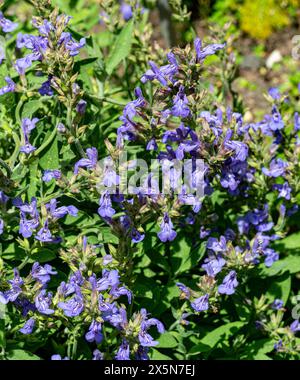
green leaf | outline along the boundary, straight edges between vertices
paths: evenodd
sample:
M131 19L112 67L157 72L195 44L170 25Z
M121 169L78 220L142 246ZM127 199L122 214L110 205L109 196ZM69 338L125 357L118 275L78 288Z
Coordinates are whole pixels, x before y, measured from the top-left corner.
M300 272L300 264L299 255L290 255L276 262L269 268L265 267L265 265L264 264L260 264L259 268L260 272L260 276L265 277L269 277L283 273L287 271L291 274L297 273Z
M38 356L31 353L27 351L19 349L14 349L16 350L10 350L12 351L8 352L7 357L8 360L41 360Z
M192 355L197 354L208 351L215 347L221 340L228 339L230 336L235 334L239 329L245 325L245 322L234 322L221 326L206 334L204 338L200 340L199 344L198 344L192 348L190 352Z
M33 262L37 261L41 263L46 263L55 259L56 257L56 256L55 252L51 251L50 249L44 248L40 248L38 251L31 255L29 262Z
M276 298L283 300L284 304L287 302L289 295L291 287L291 278L288 272L286 272L286 273L279 277L274 280L271 285L269 289L267 290L266 295L269 299L271 303Z
M150 355L151 355L151 359L154 360L173 360L170 357L164 354L163 354L157 350L156 349L152 349L152 351Z
M178 343L174 336L170 333L168 332L164 332L166 333L162 334L158 340L159 344L157 347L160 348L173 348L178 346Z
M285 250L294 249L299 249L300 251L300 232L298 232L287 236L287 237L276 242L274 244L275 249L281 250L283 247Z
M24 106L22 110L22 119L25 118L32 118L33 114L41 107L41 102L38 100L30 100L32 101L28 101Z
M28 198L29 200L36 195L38 183L39 182L37 177L38 167L38 161L36 160L29 165L30 178L29 179L29 186L27 191L28 193Z
M245 352L246 353L242 354L241 359L255 359L257 360L270 359L269 357L265 358L264 359L265 354L270 352L274 350L274 345L275 341L274 340L266 339L260 339L249 344L245 345Z
M43 156L40 158L39 163L41 168L45 170L52 169L58 169L59 167L59 158L58 147L57 138L55 138L52 143L51 146L46 149L45 150Z
M107 74L111 75L113 71L121 62L124 59L129 55L131 48L133 36L134 19L131 19L125 26L116 39L111 51L107 59L106 68Z

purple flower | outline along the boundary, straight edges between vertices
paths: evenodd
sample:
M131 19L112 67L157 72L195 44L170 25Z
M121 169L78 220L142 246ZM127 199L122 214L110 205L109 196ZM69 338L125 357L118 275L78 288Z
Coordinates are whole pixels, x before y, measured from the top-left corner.
M110 287L112 288L117 286L120 282L119 279L119 275L118 270L111 270L111 271L104 269L102 272L102 278L97 281L97 290L100 292L104 290L106 290Z
M124 339L122 342L121 346L119 348L117 353L115 357L116 360L130 360L130 351L128 342Z
M74 174L78 174L79 168L81 167L85 167L89 169L93 169L96 167L98 158L98 153L96 148L92 147L87 149L86 152L88 158L83 158L78 161L75 165L74 170Z
M31 272L31 276L35 279L39 281L43 285L50 281L51 277L50 275L55 275L58 273L57 272L52 270L52 266L46 263L44 267L42 266L37 262L36 261L33 265Z
M182 86L181 85L177 94L174 99L173 106L171 110L172 115L175 116L185 118L189 117L190 113L190 110L188 106L188 100L184 92L184 87Z
M224 236L221 236L219 241L217 238L211 237L208 239L206 248L216 253L221 253L226 251L227 249L226 240Z
M208 303L209 295L207 294L204 295L196 299L192 302L191 303L192 308L196 311L199 312L208 310L209 306L209 301Z
M25 138L25 143L24 145L20 147L20 152L24 153L28 155L37 149L35 148L37 147L32 146L29 142L26 136Z
M294 321L290 326L290 330L294 333L298 332L299 330L300 332L300 325L299 320L294 320Z
M177 281L176 286L180 289L181 293L180 297L184 299L189 299L191 297L191 293L190 289L183 284L178 282Z
M160 321L155 318L152 318L148 319L147 316L147 312L145 309L141 309L141 314L142 320L141 324L138 338L141 345L141 346L146 347L150 347L155 346L159 343L153 339L151 335L147 332L150 327L152 326L156 326L158 332L162 334L165 330L163 325Z
M235 141L227 140L224 145L228 148L234 151L235 151L235 156L234 158L239 161L246 161L246 160L248 156L248 147L247 145L243 143L238 141Z
M272 111L272 116L270 120L268 125L271 131L276 131L280 130L284 128L284 123L280 114L276 106L273 106Z
M93 351L93 356L92 360L102 360L104 359L104 355L97 349Z
M35 301L35 305L37 309L41 314L50 315L54 313L54 310L50 308L50 306L52 303L52 293L50 292L47 294L45 289L44 289L36 296Z
M145 235L145 234L140 233L136 228L133 228L131 232L131 238L133 243L138 243L142 241L144 239Z
M176 238L177 234L175 230L173 230L173 224L167 212L166 212L160 225L160 232L157 234L159 238L162 242L172 241Z
M86 333L85 337L88 342L92 342L94 341L97 343L95 344L100 344L103 339L103 335L101 331L102 327L101 323L94 320L93 320L89 328L89 331Z
M290 200L291 198L291 192L292 190L289 185L288 182L283 183L285 184L276 184L272 187L275 189L279 191L278 197L281 197L287 200Z
M27 118L26 118L22 120L22 124L21 126L24 138L25 143L22 147L21 145L20 151L24 153L29 154L35 150L36 148L32 146L29 142L29 136L32 130L36 128L36 125L39 120L38 118L31 119Z
M204 264L201 266L206 272L208 276L215 277L215 275L221 271L223 267L226 263L225 259L220 255L217 255L217 257L212 256L207 258L204 260Z
M279 254L277 252L270 248L268 248L264 250L264 254L266 258L265 259L264 264L265 262L266 267L271 267L275 261L279 260Z
M24 238L28 238L32 236L33 232L39 225L39 219L38 214L35 215L33 219L29 220L26 218L26 214L23 212L21 212L20 215L20 219L19 232Z
M51 360L71 360L67 357L62 358L61 355L57 354L51 356Z
M79 315L83 312L84 308L84 299L79 288L76 289L76 294L70 299L66 302L59 302L57 306L63 310L65 315L69 317L75 317Z
M84 115L85 111L86 111L87 103L86 101L82 100L80 100L76 106L76 109L77 113L81 114L79 115Z
M280 310L283 306L284 303L283 302L281 299L275 299L273 303L271 304L271 308L274 310Z
M225 294L230 295L234 294L235 290L235 289L238 285L238 282L236 278L236 273L234 270L230 271L228 275L227 274L223 280L223 282L218 288L218 292L221 294Z
M133 15L132 8L130 5L123 1L122 2L120 8L120 10L125 21L127 21L131 19Z
M101 217L106 218L110 218L117 212L113 209L110 195L106 190L101 196L99 202L100 207L98 208L98 212Z
M264 167L263 166L262 171L266 176L275 178L283 175L284 174L285 174L286 167L288 167L288 163L279 158L277 159L273 159L270 164L270 168L268 169Z
M23 281L19 274L18 270L14 268L14 277L13 279L8 281L10 285L10 289L6 291L2 292L0 292L0 302L4 304L7 304L8 302L12 302L16 301L18 297L22 292L21 286L22 286L24 282Z
M57 207L58 202L57 201L54 197L53 199L51 199L49 204L46 204L46 208L49 213L53 219L59 219L63 217L68 214L72 216L76 217L78 213L78 209L74 206L67 206Z
M281 97L281 95L278 89L279 88L273 87L269 89L268 92L271 97L275 100L279 100Z
M2 235L4 231L4 223L3 219L0 218L0 235Z
M144 347L140 345L139 347L138 345L138 350L136 351L135 356L136 360L149 360L149 356L148 353L149 349L148 347Z
M10 92L14 92L16 87L16 85L11 78L7 77L5 77L5 82L6 80L7 85L1 88L0 89L0 96Z
M40 34L46 36L48 36L51 31L55 30L55 29L50 21L46 20L43 20L41 24L38 24L33 21L33 25L38 29Z
M53 96L54 92L51 86L51 78L48 79L48 80L43 83L38 91L39 91L40 95L45 96Z
M36 322L34 318L33 317L29 319L19 331L23 334L27 335L31 334L34 328Z
M197 62L203 62L206 57L212 55L213 55L219 50L223 49L226 45L225 43L223 44L211 44L207 46L204 48L202 48L202 42L200 38L196 38L194 42L194 46L196 53Z
M42 242L52 242L53 240L53 238L51 232L48 227L48 220L46 220L43 227L40 229L35 237L38 240Z
M13 32L18 26L18 24L11 21L5 18L2 12L0 12L0 27L4 33L6 33Z
M143 95L142 91L138 86L135 90L136 99L130 102L124 107L123 111L123 115L120 119L123 121L130 120L128 121L133 121L133 119L137 114L137 108L141 108L145 107L146 103L146 101Z
M298 112L295 112L294 117L294 129L296 132L300 130L300 117Z
M42 180L45 182L49 182L53 179L59 179L61 178L61 174L60 170L45 170L43 175Z
M24 57L16 60L15 67L16 71L21 75L25 75L25 72L27 68L31 67L32 63L32 59L31 55L28 55Z
M65 48L69 51L70 55L71 56L75 56L79 54L80 49L84 47L86 43L86 42L85 38L81 38L79 42L76 42L73 38L69 32L63 32L59 41L60 44L64 44Z
M283 343L281 339L276 343L274 344L274 348L277 352L278 351L283 347Z
M56 129L57 127L58 132L63 133L67 132L66 131L66 128L64 124L60 122L58 123Z
M116 288L117 287L113 287L110 292L110 296L111 294L115 300L116 299L123 295L127 296L128 300L128 303L131 304L132 299L132 295L131 291L130 291L124 286L123 286Z
M166 65L159 68L156 65L153 61L149 61L149 64L151 68L142 76L141 81L142 83L146 83L148 80L152 81L156 78L163 86L167 86L168 82L168 81L173 82L174 82L174 75L177 74L178 70L178 65L174 54L170 52L167 56L169 62L170 63Z

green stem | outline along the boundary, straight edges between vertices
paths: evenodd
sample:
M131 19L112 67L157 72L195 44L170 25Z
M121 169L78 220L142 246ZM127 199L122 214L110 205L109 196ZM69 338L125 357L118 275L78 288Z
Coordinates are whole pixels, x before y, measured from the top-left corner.
M7 176L10 177L12 173L10 166L4 161L0 158L0 164L4 169L5 167L6 173L7 171Z
M14 167L15 163L16 160L19 153L20 146L21 144L19 137L15 132L12 132L12 134L15 144L15 148L13 153L10 159L10 167Z
M38 156L47 146L51 144L51 143L55 137L57 133L57 129L55 128L54 128L51 134L47 140L34 152L34 156Z

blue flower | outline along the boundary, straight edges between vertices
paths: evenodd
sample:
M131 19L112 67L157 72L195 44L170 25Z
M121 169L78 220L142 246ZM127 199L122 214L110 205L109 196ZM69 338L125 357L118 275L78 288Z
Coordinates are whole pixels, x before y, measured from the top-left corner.
M59 179L61 178L61 174L60 170L45 170L43 174L42 180L47 183L48 182L49 182L53 179Z
M124 339L122 342L121 346L119 348L117 353L115 357L116 360L130 360L130 351L128 342Z
M0 27L4 33L6 33L13 32L18 26L18 24L11 21L5 18L2 12L0 12Z
M84 115L85 111L86 111L87 103L86 101L82 100L80 100L76 106L76 110L78 114L83 115Z
M34 318L33 317L29 319L19 331L23 334L27 335L31 334L34 328L36 322Z
M281 97L281 95L278 89L279 88L273 87L269 89L268 92L271 97L275 100L279 100Z
M93 351L93 356L92 360L102 360L104 359L104 355L97 349Z
M173 224L167 212L166 212L160 225L161 230L157 234L159 238L162 242L171 241L172 241L176 238L177 234L175 230L173 230Z
M59 44L63 44L65 47L69 52L70 56L75 56L79 54L80 49L84 47L86 43L86 42L85 38L81 38L79 42L77 42L73 39L72 35L68 32L63 32L61 35L59 42Z
M16 85L11 78L7 77L5 77L5 82L6 80L7 85L1 88L0 89L0 96L10 92L14 92L16 87Z
M221 271L223 267L226 263L225 259L220 255L215 256L210 256L204 260L204 264L201 267L206 271L207 275L211 277L215 277L215 275Z
M75 165L74 170L74 174L78 174L80 166L81 167L85 167L89 169L93 169L96 167L98 158L98 153L96 148L92 147L87 149L86 152L88 158L83 158L78 161Z
M223 44L211 44L209 45L204 48L202 48L202 42L200 38L196 38L194 42L194 46L196 53L197 62L203 62L204 59L208 56L213 55L219 50L223 49L226 45L225 43Z
M52 293L50 292L47 294L45 289L44 289L36 296L35 301L35 305L37 309L41 314L50 315L54 313L54 310L50 308L50 306L52 303Z
M299 330L300 332L300 325L299 320L294 320L290 326L290 330L294 333L298 332Z
M39 281L43 285L50 281L51 277L50 275L55 275L58 273L57 272L52 270L52 266L46 263L44 267L42 266L37 262L36 261L33 265L31 272L31 276L35 279Z
M218 292L221 294L225 294L230 295L234 294L235 290L235 289L238 285L238 282L236 278L236 273L234 270L230 271L228 275L227 274L223 280L223 282L218 288Z
M7 304L8 302L12 302L16 301L19 296L22 292L21 286L22 286L24 282L23 281L19 274L18 270L14 268L14 277L13 279L8 281L10 285L10 289L6 291L2 292L0 292L0 302L4 304Z
M184 92L184 87L182 86L181 85L177 94L174 99L173 107L171 108L171 112L173 116L175 116L185 118L189 117L190 113L190 110L188 104L189 103L187 98Z
M278 159L274 159L271 161L269 169L268 169L264 167L262 168L262 172L267 176L276 178L277 177L281 176L286 173L285 172L286 168L288 167L288 163L279 158Z
M38 91L42 96L53 96L54 92L51 86L51 78L48 79L48 80L43 83Z
M78 287L76 290L76 294L70 299L66 302L59 302L57 306L63 310L65 315L69 317L75 317L79 315L83 312L84 308L84 299L82 294Z
M2 235L4 231L4 223L3 219L0 218L0 235Z
M196 299L192 302L191 303L192 308L196 311L199 312L208 310L209 306L209 301L208 303L209 295L207 294L204 295Z
M136 228L133 228L131 232L131 238L133 243L138 243L142 241L144 239L145 235L145 234L140 233Z
M51 356L51 360L71 360L67 357L62 358L61 355L57 354Z
M97 343L95 344L100 344L103 339L103 335L101 331L102 327L101 323L94 320L93 320L89 328L89 331L86 333L85 337L88 342L92 342L94 341Z
M120 8L120 10L125 21L127 21L131 19L133 15L132 8L131 6L124 1L122 1Z
M99 203L100 207L98 208L98 212L101 217L106 218L110 218L117 212L113 209L111 200L110 195L108 192L104 192L101 196Z
M266 258L265 259L264 264L265 262L266 267L271 267L275 261L279 260L279 254L277 252L270 248L268 248L264 250L264 254Z
M281 197L287 200L290 200L291 198L291 192L292 190L287 181L283 184L276 184L272 187L275 189L279 191L278 197Z
M271 308L274 310L280 310L283 306L284 303L283 302L281 299L275 299L273 303L271 304Z

